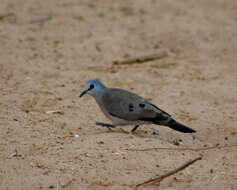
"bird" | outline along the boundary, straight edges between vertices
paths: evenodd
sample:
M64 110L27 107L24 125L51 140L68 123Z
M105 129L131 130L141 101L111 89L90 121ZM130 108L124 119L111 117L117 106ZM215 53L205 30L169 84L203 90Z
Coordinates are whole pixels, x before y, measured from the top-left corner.
M118 126L133 125L131 132L135 132L138 128L140 126L144 124L154 124L168 127L179 132L186 133L195 133L196 131L173 119L171 115L152 103L146 100L142 97L132 92L125 90L117 88L109 88L104 85L100 80L89 80L85 82L85 90L78 96L82 97L86 94L91 95L95 100L106 117L112 121L112 124L100 122L96 122L96 125L106 127L110 129Z

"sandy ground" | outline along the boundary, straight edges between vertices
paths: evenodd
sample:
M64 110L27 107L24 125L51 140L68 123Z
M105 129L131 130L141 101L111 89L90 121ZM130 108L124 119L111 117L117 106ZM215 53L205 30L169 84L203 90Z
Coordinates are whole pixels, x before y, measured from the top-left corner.
M137 184L168 172L188 161L202 155L202 159L179 173L163 180L159 186L147 186L139 189L186 190L206 189L211 190L237 190L237 147L219 148L197 152L189 150L166 150L132 151L127 149L140 149L157 147L164 148L199 148L237 144L237 61L237 0L231 0L181 0L156 0L116 1L102 0L98 1L88 0L1 0L0 11L0 190L52 189L79 190L131 190ZM107 129L95 126L95 121L107 121L91 97L78 98L86 80L98 78L109 86L127 89L140 94L198 132L194 135L182 134L164 127L145 125L138 130L137 134L126 134L118 128L109 133ZM155 53L163 50L168 51L168 57L140 64L122 65L112 65L113 60ZM60 113L49 113L53 110L59 110ZM124 130L132 130L128 125Z

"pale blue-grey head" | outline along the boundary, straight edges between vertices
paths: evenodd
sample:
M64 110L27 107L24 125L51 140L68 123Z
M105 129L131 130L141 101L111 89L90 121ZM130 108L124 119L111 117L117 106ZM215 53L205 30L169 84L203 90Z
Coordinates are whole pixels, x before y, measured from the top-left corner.
M106 88L106 87L103 83L98 80L90 80L86 82L85 85L85 90L80 94L80 98L81 97L86 94L89 94L95 97L98 96L103 93Z

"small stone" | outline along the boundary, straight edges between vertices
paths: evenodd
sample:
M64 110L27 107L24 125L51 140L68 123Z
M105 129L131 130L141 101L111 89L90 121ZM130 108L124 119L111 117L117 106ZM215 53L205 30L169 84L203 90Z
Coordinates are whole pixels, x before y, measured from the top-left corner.
M26 109L25 111L24 109L25 113L29 113L30 111Z
M174 140L173 143L174 145L179 146L180 144L181 143L177 140Z
M161 47L159 46L161 45L157 44L155 46L154 44L154 49L157 49Z

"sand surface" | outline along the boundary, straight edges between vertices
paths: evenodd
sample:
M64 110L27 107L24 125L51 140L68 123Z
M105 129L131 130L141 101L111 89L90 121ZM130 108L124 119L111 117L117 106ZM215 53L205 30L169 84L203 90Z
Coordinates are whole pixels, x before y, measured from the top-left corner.
M187 190L237 190L237 146L198 151L184 150L158 150L134 151L130 149L163 148L199 148L237 144L237 0L179 0L126 0L97 0L1 0L0 7L0 190L44 190L48 189L63 190L133 190L135 185L170 171L188 161L202 155L202 160L198 161L184 170L163 180L159 186L147 186L138 189ZM95 121L108 122L90 96L78 97L86 80L98 78L109 86L130 90L143 96L174 116L178 120L198 131L196 134L182 134L164 127L152 125L144 125L134 134L128 134L118 128L111 131L95 125ZM160 59L138 64L114 65L112 61L157 53L164 50L168 55ZM122 128L129 132L133 126Z

